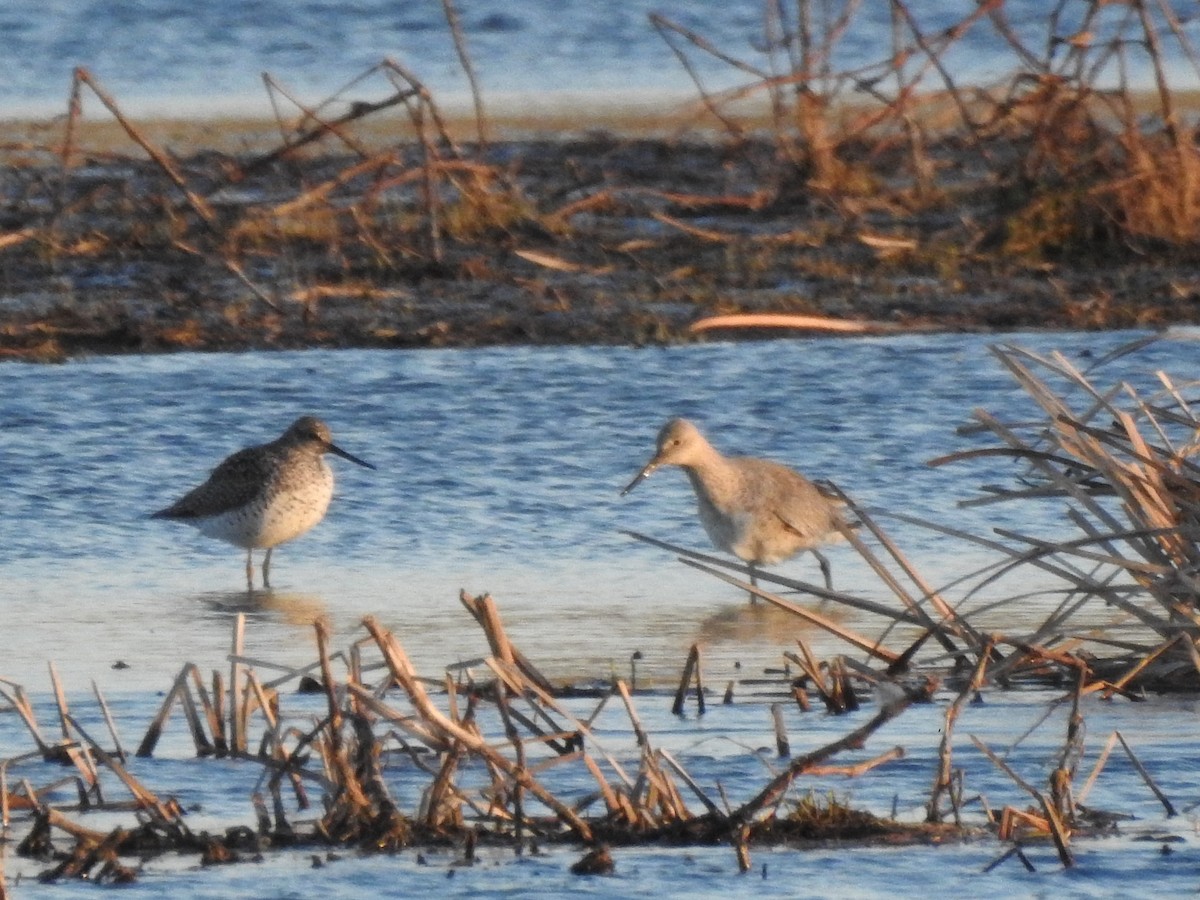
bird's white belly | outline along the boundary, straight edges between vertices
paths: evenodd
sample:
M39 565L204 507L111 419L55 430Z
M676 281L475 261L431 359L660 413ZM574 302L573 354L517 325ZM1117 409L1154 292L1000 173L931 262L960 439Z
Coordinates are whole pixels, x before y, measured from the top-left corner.
M195 524L203 534L248 549L270 548L300 536L321 521L325 514L333 494L333 480L331 472L325 477L273 493L266 492L244 506L213 516L197 520Z

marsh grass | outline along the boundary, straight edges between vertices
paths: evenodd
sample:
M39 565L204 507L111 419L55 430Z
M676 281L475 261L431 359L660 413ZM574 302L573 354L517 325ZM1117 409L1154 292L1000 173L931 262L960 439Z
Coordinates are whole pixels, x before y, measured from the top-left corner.
M1195 318L1192 293L1169 271L1196 260L1200 173L1189 121L1196 94L1175 86L1197 74L1186 36L1162 5L1060 0L1040 32L1014 31L999 0L977 5L951 26L930 30L903 0L891 0L892 40L876 61L842 71L838 49L857 33L861 3L766 4L763 44L751 53L721 47L659 15L651 18L671 58L694 74L696 53L715 57L743 81L736 89L711 93L696 77L697 102L669 111L581 107L534 119L484 104L477 80L470 110L448 114L415 73L386 58L319 103L305 102L273 75L263 77L272 116L260 122L135 122L89 71L76 70L66 116L11 132L3 149L5 218L0 228L0 254L19 293L103 271L121 271L136 295L170 297L169 308L255 304L234 345L333 341L393 345L455 340L474 343L567 332L577 339L634 342L689 339L688 320L724 313L797 313L959 327L1042 324L1097 328ZM97 296L91 336L73 312L69 329L56 322L19 323L3 337L7 348L70 353L71 342L91 340L93 348L170 349L171 322L157 333L145 318L105 325L123 314ZM330 338L317 302L292 313L290 296L330 297L367 279L393 292L419 285L429 304L393 310L385 326ZM985 79L951 70L951 55L970 38L1004 48L1011 67ZM1003 275L1020 275L1026 294L996 310L963 302ZM1111 291L1086 281L1093 267L1143 266L1143 280ZM447 16L463 66L470 68L469 41L448 3ZM504 299L503 315L472 313L481 292ZM233 332L212 327L199 340L227 347ZM921 295L910 290L913 276L941 282ZM1052 266L1068 270L1074 282L1046 281ZM1138 66L1152 74L1148 89L1130 75ZM192 320L226 321L225 312L212 310ZM537 322L568 305L577 315Z

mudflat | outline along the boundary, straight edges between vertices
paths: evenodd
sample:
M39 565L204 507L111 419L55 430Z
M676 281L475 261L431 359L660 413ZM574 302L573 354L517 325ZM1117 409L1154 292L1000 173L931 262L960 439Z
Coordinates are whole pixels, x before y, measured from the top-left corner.
M421 130L403 118L374 119L356 131L327 129L306 142L263 121L148 122L129 128L108 120L67 129L64 120L12 123L0 152L0 357L54 360L79 354L320 347L410 347L564 343L631 344L854 331L1152 328L1200 322L1195 246L1124 228L1078 199L1086 186L1067 183L1022 194L1014 182L1028 148L1018 139L998 138L985 156L951 136L924 147L925 176L915 177L905 147L885 141L840 146L837 172L820 171L767 130L697 128L652 117L620 121L576 115L572 120L509 121L480 133L468 119L439 130Z

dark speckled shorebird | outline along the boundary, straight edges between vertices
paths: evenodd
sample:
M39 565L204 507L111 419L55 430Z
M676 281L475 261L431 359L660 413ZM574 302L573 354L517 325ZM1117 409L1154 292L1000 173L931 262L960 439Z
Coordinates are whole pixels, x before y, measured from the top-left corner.
M253 549L266 548L262 569L263 587L269 587L269 566L273 547L302 535L323 519L333 494L334 477L323 456L329 452L369 469L375 467L332 444L330 428L321 420L308 415L298 419L276 440L236 452L215 468L205 482L168 507L152 514L152 518L177 520L192 525L206 535L247 549L246 569L248 586L253 587Z
M752 584L756 584L756 567L777 563L805 550L812 552L818 561L828 589L832 584L829 561L815 548L844 538L838 527L842 503L793 470L777 462L749 457L726 457L713 447L690 421L679 418L670 419L658 433L655 455L621 493L623 497L661 465L675 465L684 469L696 494L700 521L715 547L738 557L749 565Z

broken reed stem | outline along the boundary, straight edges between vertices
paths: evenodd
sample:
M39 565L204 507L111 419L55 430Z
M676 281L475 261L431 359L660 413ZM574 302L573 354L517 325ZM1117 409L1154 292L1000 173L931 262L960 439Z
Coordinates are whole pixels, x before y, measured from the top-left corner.
M939 753L939 763L935 778L932 792L927 808L926 822L937 823L942 822L941 798L944 794L953 797L952 786L953 782L952 759L954 726L963 706L971 696L977 693L982 687L993 647L993 640L988 640L984 646L971 678L947 709L945 714ZM956 824L960 824L960 812L957 804L952 803L952 809Z
M452 0L442 0L443 10L452 35L456 53L469 85L475 114L477 139L481 147L486 148L488 143L487 120L481 93L474 68L466 44L466 40L456 8Z
M632 725L638 746L647 747L649 742L640 720L627 686L622 678L616 681L615 687L623 702Z
M393 676L406 690L413 705L427 722L450 739L458 739L483 758L489 764L504 772L513 780L519 783L558 815L561 821L586 843L592 840L592 829L577 813L548 791L525 770L516 766L475 733L452 721L434 706L416 678L410 661L396 638L384 630L372 616L364 619L364 625L376 641Z
M116 757L123 765L128 761L108 705L96 682L92 680L93 693L100 707L105 724L113 743Z
M776 777L753 798L731 813L729 817L730 822L748 823L763 809L779 800L790 787L794 780L813 766L844 750L863 746L870 735L883 725L903 712L919 696L906 690L903 697L897 701L885 704L868 722L841 738L816 750L793 759L785 771ZM932 685L927 685L926 692L932 689Z
M1168 817L1174 817L1177 813L1172 803L1158 787L1155 782L1119 731L1114 731L1115 736L1122 746L1136 770L1150 790L1163 806Z
M697 702L697 714L702 716L705 712L705 701L701 673L699 644L693 644L690 649L685 664L678 689L676 693L671 712L676 715L683 715L687 690L694 676Z
M190 190L185 180L165 153L155 146L131 121L126 118L115 101L99 84L86 69L79 67L74 70L74 81L79 84L86 84L119 123L129 137L135 141L151 158L183 194L190 206L211 229L217 231L217 224L215 215L204 199Z
M234 622L232 641L228 696L229 702L229 745L231 754L239 754L245 752L246 740L241 728L242 719L241 706L243 701L240 681L241 665L238 659L244 654L245 622L245 614L239 611Z
M777 750L777 754L781 759L790 756L790 744L788 738L781 703L772 703L770 708Z

